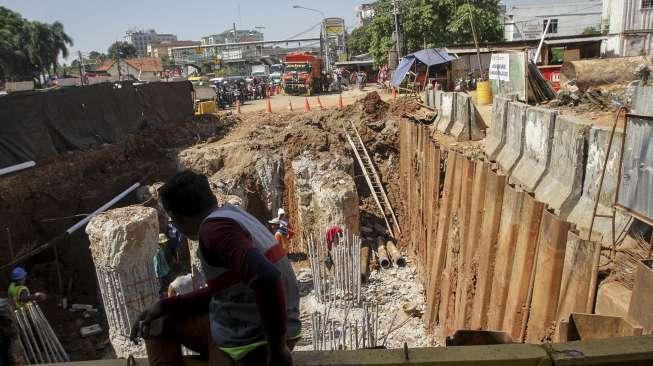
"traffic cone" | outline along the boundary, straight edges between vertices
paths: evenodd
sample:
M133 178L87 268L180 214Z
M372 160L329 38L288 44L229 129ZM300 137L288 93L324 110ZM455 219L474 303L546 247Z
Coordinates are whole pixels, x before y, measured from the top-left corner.
M319 96L317 96L317 102L320 109L324 109L323 105L322 104Z
M304 112L310 112L311 110L308 99L309 98L305 97L304 110Z
M241 107L240 102L238 99L236 102L236 113L239 114L241 113Z
M392 98L395 99L397 98L397 92L396 88L393 87L392 90Z
M293 111L291 100L290 96L288 99L288 103L287 108L289 111Z
M344 108L343 103L342 94L339 94L338 105L338 107L341 111Z
M266 112L268 113L272 113L272 110L270 98L268 97L266 101Z

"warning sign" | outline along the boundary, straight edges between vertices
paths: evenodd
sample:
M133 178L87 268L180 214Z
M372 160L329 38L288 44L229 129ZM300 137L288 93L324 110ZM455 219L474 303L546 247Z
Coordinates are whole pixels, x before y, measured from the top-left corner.
M491 61L489 69L489 80L509 81L509 54L504 53L491 54Z

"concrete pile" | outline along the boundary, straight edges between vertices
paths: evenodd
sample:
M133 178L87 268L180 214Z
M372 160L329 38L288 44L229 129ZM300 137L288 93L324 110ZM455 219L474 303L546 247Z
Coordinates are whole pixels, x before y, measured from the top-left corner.
M346 227L352 235L359 235L359 199L353 176L353 160L346 157L337 157L329 159L307 153L300 156L292 162L292 171L294 175L294 198L297 202L297 210L296 214L298 221L297 231L307 234L312 233L318 237L324 235L324 229L335 224Z
M109 337L117 357L125 358L130 355L145 356L144 344L136 345L129 341L131 327L140 313L158 299L157 283L152 268L152 259L157 249L157 241L159 230L157 211L153 208L138 206L129 206L108 211L95 217L87 226L86 231L89 237L91 253L95 267L109 327Z

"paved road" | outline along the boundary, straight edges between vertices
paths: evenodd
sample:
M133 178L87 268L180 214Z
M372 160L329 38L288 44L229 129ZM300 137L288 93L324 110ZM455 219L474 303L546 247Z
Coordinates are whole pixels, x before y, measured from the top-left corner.
M303 112L304 108L305 96L297 96L275 95L270 98L273 113L274 112L284 112L288 111L288 104L291 103L294 112ZM383 100L387 100L391 98L391 94L385 90L381 90L375 85L366 86L362 91L354 88L347 90L342 93L343 103L345 105L353 104L357 100L365 96L368 92L377 91ZM254 101L248 101L245 105L241 106L241 112L244 113L259 111L265 111L266 107L266 100L256 100ZM319 96L323 108L337 108L339 94L323 94ZM307 98L312 109L318 109L318 96L311 96Z

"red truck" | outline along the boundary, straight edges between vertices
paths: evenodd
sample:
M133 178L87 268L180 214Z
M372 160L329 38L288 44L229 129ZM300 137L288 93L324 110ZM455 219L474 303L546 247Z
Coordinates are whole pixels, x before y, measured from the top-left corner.
M294 95L304 94L309 96L322 90L322 59L311 54L303 53L291 53L286 56L284 62L283 87L285 94Z

